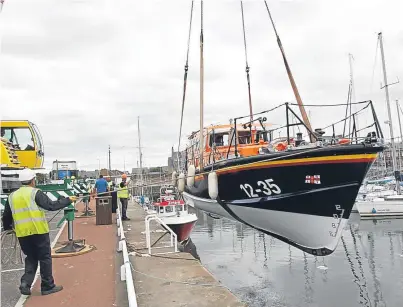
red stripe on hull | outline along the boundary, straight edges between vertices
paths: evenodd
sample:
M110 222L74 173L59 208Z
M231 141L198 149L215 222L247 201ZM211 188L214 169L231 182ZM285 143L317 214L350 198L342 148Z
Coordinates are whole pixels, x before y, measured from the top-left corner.
M193 221L188 223L182 224L166 224L176 233L177 237L177 240L180 242L185 240L189 238L190 233L191 233L196 222L197 221Z

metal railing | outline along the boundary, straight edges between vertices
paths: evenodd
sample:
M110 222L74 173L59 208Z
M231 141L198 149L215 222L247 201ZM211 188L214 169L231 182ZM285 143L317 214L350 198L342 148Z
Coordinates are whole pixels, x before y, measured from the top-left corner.
M125 281L126 283L127 294L128 296L129 307L138 307L137 301L136 294L134 286L132 273L132 269L128 253L125 235L121 218L120 213L120 205L118 204L116 215L116 220L118 228L118 235L120 238L119 242L118 251L122 252L123 256L123 264L120 269L121 275L121 281Z
M173 253L177 253L178 252L177 241L177 236L175 232L155 214L151 214L146 216L145 220L146 246L148 248L148 252L151 256L151 247L152 249L151 242L151 238L150 223L153 219L154 220L156 221L170 232L170 246L156 247L154 248L157 248L174 247L174 251ZM173 252L165 252L167 253L171 253Z

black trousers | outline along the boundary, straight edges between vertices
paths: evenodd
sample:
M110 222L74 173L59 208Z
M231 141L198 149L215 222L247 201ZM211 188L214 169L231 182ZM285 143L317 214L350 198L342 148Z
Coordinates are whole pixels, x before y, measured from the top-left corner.
M121 211L122 218L127 218L126 211L127 213L128 199L126 198L120 198L120 201L122 205L122 213Z
M117 192L113 192L111 193L112 199L112 213L116 213L117 205Z
M51 254L50 239L49 234L43 234L39 235L34 235L23 237L18 238L20 245L22 250L26 256L25 261L25 272L21 279L21 284L25 284L26 286L31 287L35 277L36 272L38 265L38 261L40 264L41 286L41 290L44 291L52 289L55 286L54 281L52 274L52 261Z

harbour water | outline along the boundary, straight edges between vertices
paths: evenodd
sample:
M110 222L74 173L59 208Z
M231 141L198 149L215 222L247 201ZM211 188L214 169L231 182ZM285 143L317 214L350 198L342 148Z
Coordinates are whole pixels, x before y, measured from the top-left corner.
M309 255L278 240L239 223L225 219L215 219L197 210L198 221L192 234L192 241L203 265L224 285L250 306L331 307L380 306L397 307L403 305L403 219L377 220L360 220L359 215L352 215L336 251L328 257L317 257Z

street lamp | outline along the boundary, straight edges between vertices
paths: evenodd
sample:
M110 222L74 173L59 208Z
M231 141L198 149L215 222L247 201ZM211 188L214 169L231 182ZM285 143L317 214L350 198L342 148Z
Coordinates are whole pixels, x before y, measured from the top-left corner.
M98 179L100 176L100 160L98 157L97 161L98 159Z

